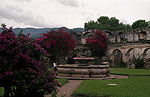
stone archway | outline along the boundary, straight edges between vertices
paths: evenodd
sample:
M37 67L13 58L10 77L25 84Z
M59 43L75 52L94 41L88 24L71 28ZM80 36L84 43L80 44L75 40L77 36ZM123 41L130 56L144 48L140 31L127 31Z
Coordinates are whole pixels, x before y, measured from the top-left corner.
M139 41L143 43L144 43L147 38L147 33L145 31L141 31L139 34Z
M128 61L134 57L139 57L137 56L141 55L137 49L135 48L131 48L127 50L126 54L125 54L128 60Z
M114 65L116 65L120 63L121 61L122 63L123 57L123 53L120 51L122 50L116 49L112 52L112 55L113 59L112 60Z
M131 48L129 49L128 49L125 55L128 56L130 55L130 52L135 48Z
M125 34L123 32L119 32L117 36L118 36L118 42L123 42L125 39Z
M145 48L147 49L144 49L143 53L143 57L146 59L150 58L150 48Z

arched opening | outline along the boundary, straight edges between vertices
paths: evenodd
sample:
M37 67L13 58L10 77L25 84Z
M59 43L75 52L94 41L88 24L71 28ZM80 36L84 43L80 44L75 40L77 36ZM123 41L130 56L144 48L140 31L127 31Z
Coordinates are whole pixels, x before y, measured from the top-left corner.
M123 32L119 32L118 35L119 40L118 38L119 42L124 42L125 38L125 34Z
M143 56L144 58L149 59L150 57L150 48L146 48L143 52Z
M139 51L134 48L132 48L128 49L128 51L126 53L126 57L130 58L128 59L133 59L133 57L137 57L135 58L139 57L140 53Z
M129 56L132 49L133 51L133 48L132 48L128 49L128 51L126 52L126 56Z
M120 62L122 62L123 53L118 49L114 50L112 54L114 58L113 62L114 62L115 65L119 65Z
M143 43L143 41L144 43L147 38L147 33L145 31L141 31L139 34L138 39L139 37L139 41Z
M115 35L114 39L115 37L115 43L119 42L118 41L118 37L117 36L119 35Z

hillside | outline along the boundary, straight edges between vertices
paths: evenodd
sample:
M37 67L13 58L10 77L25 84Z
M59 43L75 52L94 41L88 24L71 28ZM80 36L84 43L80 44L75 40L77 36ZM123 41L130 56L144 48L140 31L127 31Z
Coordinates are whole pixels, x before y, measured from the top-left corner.
M54 29L52 30L57 30L61 28L14 28L13 30L17 35L19 32L23 32L25 34L29 33L32 35L29 37L33 38L37 38L41 36L41 34L46 33L51 30ZM60 27L63 29L65 29L69 32L70 29L72 32L84 32L84 29L82 28L77 28L69 29L65 27ZM2 28L0 28L0 34L2 32Z

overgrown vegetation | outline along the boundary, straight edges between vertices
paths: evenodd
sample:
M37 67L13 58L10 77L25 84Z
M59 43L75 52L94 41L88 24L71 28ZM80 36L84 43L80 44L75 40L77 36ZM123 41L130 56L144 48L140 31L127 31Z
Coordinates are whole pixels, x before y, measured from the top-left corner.
M137 58L134 56L131 61L132 61L135 66L135 68L144 68L144 64L146 63L144 58L142 56L138 56Z
M55 91L55 87L59 85L55 79L55 72L49 71L47 65L45 65L43 57L44 56L46 55L46 51L42 48L36 43L30 39L28 35L19 34L17 37L14 32L13 33L12 28L7 29L5 24L2 25L4 31L0 33L0 87L3 87L4 89L4 96L7 97L12 96L10 97L16 96L14 97L19 97L23 96L30 97L32 96L37 97L43 97L45 93L51 93L54 89Z

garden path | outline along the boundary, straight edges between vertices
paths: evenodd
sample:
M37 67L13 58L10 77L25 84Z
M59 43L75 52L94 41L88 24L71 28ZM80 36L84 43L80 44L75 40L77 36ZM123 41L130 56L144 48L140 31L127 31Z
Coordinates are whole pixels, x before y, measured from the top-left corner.
M71 95L76 88L81 84L83 80L68 80L70 81L58 89L58 93L57 93L56 97L71 97ZM115 78L116 79L126 79L130 76L118 75L110 75L110 76ZM49 95L45 96L47 97L51 96Z
M69 82L64 85L60 88L59 87L59 92L57 93L57 97L63 97L61 96L66 97L70 97L73 91L80 85L83 80L69 80Z

